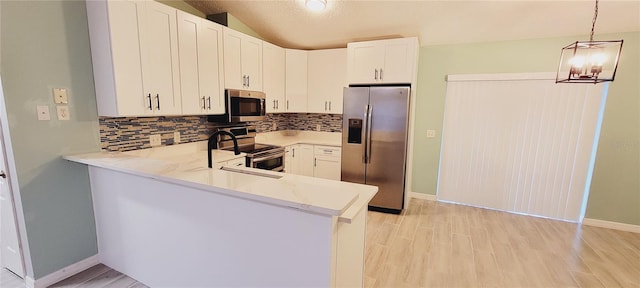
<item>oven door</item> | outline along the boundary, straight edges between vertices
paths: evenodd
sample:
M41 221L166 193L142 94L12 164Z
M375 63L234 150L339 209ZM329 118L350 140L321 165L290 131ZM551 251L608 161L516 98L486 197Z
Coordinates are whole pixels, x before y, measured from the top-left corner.
M256 156L258 157L250 158L250 167L260 169L269 170L273 171L280 172L284 170L284 151L279 151L275 152Z

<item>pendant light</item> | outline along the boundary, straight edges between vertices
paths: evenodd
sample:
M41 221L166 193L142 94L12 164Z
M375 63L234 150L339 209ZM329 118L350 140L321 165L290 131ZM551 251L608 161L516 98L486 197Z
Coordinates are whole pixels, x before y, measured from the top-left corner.
M305 3L306 6L309 10L314 11L321 11L325 9L327 2L326 0L306 0Z
M610 81L614 81L620 55L622 48L623 40L603 41L593 41L595 25L598 13L598 0L596 0L592 25L589 41L578 41L562 48L561 56L556 79L556 83L597 83Z

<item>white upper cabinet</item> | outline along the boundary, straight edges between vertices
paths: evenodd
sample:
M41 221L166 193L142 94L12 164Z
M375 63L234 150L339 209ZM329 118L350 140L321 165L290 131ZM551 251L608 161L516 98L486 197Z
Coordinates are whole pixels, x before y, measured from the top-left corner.
M348 86L346 76L347 64L347 49L330 49L326 50L316 50L308 52L308 112L313 113L321 113L342 114L343 88Z
M285 108L287 112L307 113L307 69L308 65L307 60L307 51L291 49L285 49L285 69L286 77L285 84L285 91L286 103Z
M176 9L151 1L105 1L87 1L87 10L98 113L101 116L119 117L124 116L181 115L180 88L178 62Z
M263 41L259 39L249 36L229 28L223 26L224 46L224 63L225 87L229 89L238 89L245 90L262 91L262 47Z
M277 113L286 111L285 92L285 49L269 43L267 42L263 42L263 90L266 95L266 108L267 113Z
M144 92L149 101L150 106L145 110L145 114L164 115L178 115L182 114L181 107L178 55L176 9L154 1L144 1L140 3L146 8L137 10L144 16L140 17L143 21L139 25L141 29L140 34L140 40L142 51L142 68Z
M417 63L418 44L417 37L407 38L360 42L348 43L348 66L347 71L349 84L366 84L407 83L413 82Z
M181 92L182 98L182 112L186 115L209 114L225 114L223 67L222 26L202 18L183 12L179 10L177 15L178 23L178 32Z

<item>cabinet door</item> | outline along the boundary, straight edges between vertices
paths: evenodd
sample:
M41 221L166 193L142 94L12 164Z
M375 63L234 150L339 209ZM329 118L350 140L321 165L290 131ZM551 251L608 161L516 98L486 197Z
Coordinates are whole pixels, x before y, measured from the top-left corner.
M310 176L314 176L314 156L313 145L304 144L300 144L296 152L296 157L299 157L298 161L299 167L298 166L299 175Z
M314 177L322 178L327 179L340 181L341 173L340 158L338 157L319 156L315 156L314 163Z
M286 102L286 112L296 112L307 113L307 51L290 49L285 49L285 61L286 66L285 70L286 74L285 88Z
M198 45L198 41L199 29L201 25L201 18L184 12L178 11L177 17L178 21L179 58L182 106L183 114L206 114L205 96L200 93L200 85Z
M285 173L294 174L299 174L299 170L298 167L299 167L297 159L299 159L299 153L297 154L296 150L298 150L298 145L291 145L286 147L285 148Z
M142 21L141 17L144 6L142 2L132 1L110 1L106 2L108 10L108 23L103 23L99 13L101 2L87 2L89 26L91 35L92 56L99 116L137 116L147 114L149 103L144 95L142 72L142 58L139 39L140 32L139 25ZM107 105L114 102L117 106ZM108 81L113 76L113 82Z
M263 42L263 90L267 96L266 105L267 113L284 112L285 105L285 49L266 42Z
M342 114L342 98L343 88L347 85L346 81L347 61L347 49L332 49L328 50L317 50L308 52L308 112L313 113L331 113Z
M361 42L359 43L349 43L348 46L348 78L350 84L364 84L380 82L379 77L379 71L384 65L385 48L375 42Z
M206 111L207 114L225 114L225 110L223 68L222 26L212 22L203 19L201 23L201 28L198 35L198 54L200 93L200 97L205 97Z
M231 29L225 27L223 28L224 48L223 52L224 58L224 74L225 88L230 89L245 89L244 85L241 62L241 50L242 34Z
M246 88L253 91L262 91L262 44L262 40L245 35L243 35L241 46L241 62L242 72L246 77Z
M385 46L384 67L380 75L380 77L384 83L408 83L412 82L413 68L415 60L415 53L410 44L405 42L397 43L390 44Z
M177 115L181 114L181 104L178 71L178 53L176 9L154 1L144 1L145 6L142 27L142 32L140 35L143 54L143 63L142 67L143 77L143 85L146 95L151 97L152 102L153 114L158 115Z

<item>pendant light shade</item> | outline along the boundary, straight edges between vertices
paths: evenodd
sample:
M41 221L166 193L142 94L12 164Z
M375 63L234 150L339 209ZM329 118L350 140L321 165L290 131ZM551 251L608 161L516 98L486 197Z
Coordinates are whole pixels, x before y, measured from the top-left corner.
M614 81L620 54L622 48L623 40L618 40L614 41L578 41L562 48L561 56L557 74L556 83L596 83L610 81Z
M563 48L561 55L556 78L556 83L597 83L601 82L614 81L620 55L622 48L623 40L603 41L594 41L593 38L598 12L598 0L596 0L590 37L590 41L578 41Z

